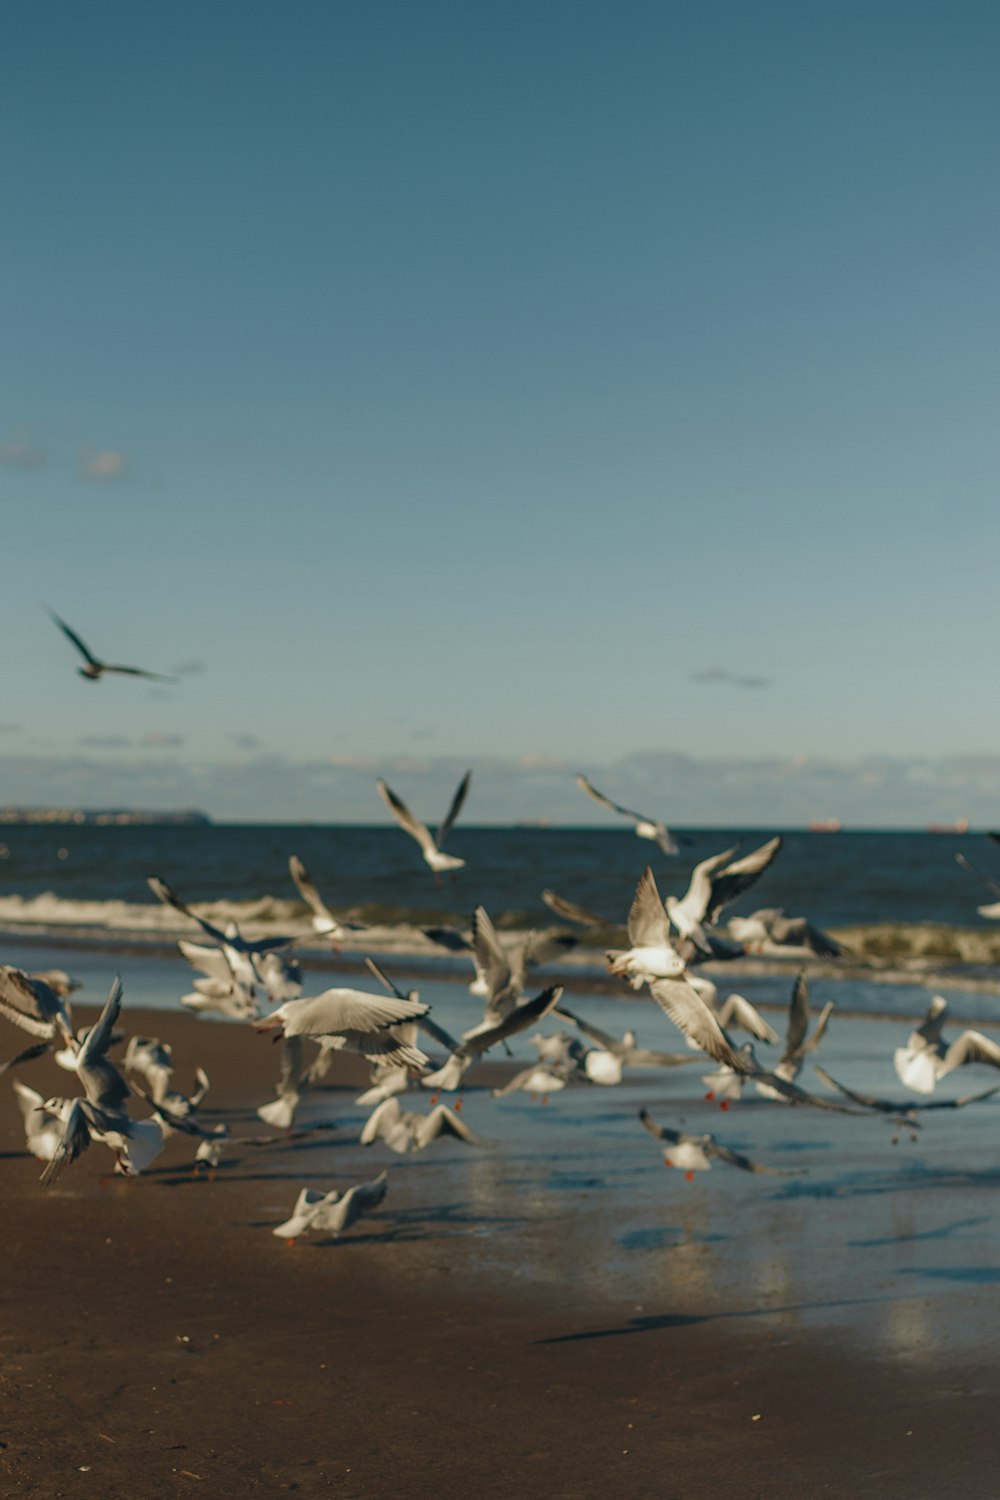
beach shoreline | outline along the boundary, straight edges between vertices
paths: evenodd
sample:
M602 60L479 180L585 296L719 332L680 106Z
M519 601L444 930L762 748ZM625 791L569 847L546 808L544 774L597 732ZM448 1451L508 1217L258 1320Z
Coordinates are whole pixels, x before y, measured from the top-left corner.
M569 1101L548 1111L488 1103L488 1087L511 1069L494 1063L477 1075L465 1117L490 1121L495 1138L481 1153L453 1144L411 1159L357 1147L355 1095L367 1074L359 1058L338 1058L331 1084L312 1098L305 1124L332 1117L336 1130L234 1150L213 1184L190 1175L191 1145L176 1139L146 1177L99 1185L111 1157L95 1145L49 1192L39 1187L9 1088L0 1092L0 1131L10 1273L4 1288L2 1491L13 1496L143 1497L297 1493L354 1497L467 1493L497 1500L528 1489L556 1496L785 1497L988 1495L993 1480L996 1376L966 1308L960 1341L934 1346L934 1314L904 1281L853 1289L821 1253L803 1288L791 1284L804 1268L774 1269L786 1237L797 1260L817 1254L794 1224L805 1203L810 1221L844 1207L856 1237L882 1208L873 1193L826 1199L824 1184L773 1190L739 1174L691 1187L664 1181L648 1142L628 1136L629 1162L579 1149ZM180 1088L200 1064L213 1080L203 1118L259 1137L253 1106L272 1093L277 1054L265 1039L239 1027L205 1026L192 1017L125 1008L128 1029L171 1040ZM326 1187L370 1178L387 1165L391 1182L384 1208L333 1244L302 1242L290 1250L270 1233L303 1185ZM772 1158L801 1114L762 1109L721 1121L729 1133L753 1131ZM766 1229L728 1237L713 1219L728 1203ZM35 1088L66 1092L66 1076L46 1059L23 1075ZM895 1347L859 1335L872 1318L887 1319ZM608 1090L591 1108L618 1110L619 1090ZM912 1320L928 1331L924 1353L907 1332ZM621 1105L623 1138L633 1105ZM776 1239L773 1222L793 1215ZM980 1300L990 1285L968 1284Z

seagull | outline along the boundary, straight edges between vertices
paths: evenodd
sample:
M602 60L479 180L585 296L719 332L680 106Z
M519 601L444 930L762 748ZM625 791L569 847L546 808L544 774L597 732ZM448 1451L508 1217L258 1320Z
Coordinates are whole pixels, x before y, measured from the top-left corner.
M336 1188L324 1195L304 1188L296 1200L290 1219L272 1229L272 1234L285 1239L291 1247L298 1236L313 1230L324 1231L337 1237L364 1215L371 1212L381 1204L386 1194L388 1173L384 1170L374 1181L355 1185L342 1194Z
M117 1165L130 1176L145 1169L163 1149L163 1133L155 1120L134 1121L128 1116L127 1103L131 1093L128 1083L107 1055L114 1025L120 1012L123 994L121 980L117 977L98 1019L80 1048L76 1071L85 1091L85 1097L71 1101L58 1146L39 1179L47 1187L96 1139L104 1142L115 1151ZM66 1101L50 1098L43 1107L58 1114Z
M646 1130L661 1143L664 1162L667 1167L676 1167L683 1170L688 1181L692 1180L696 1171L711 1169L713 1161L717 1160L751 1173L784 1176L802 1175L798 1169L775 1169L752 1161L747 1157L717 1142L712 1134L694 1135L657 1124L646 1109L639 1109L639 1118Z
M753 1053L752 1045L736 1050L712 1009L685 976L678 978L653 981L649 991L665 1013L687 1037L716 1062L748 1078L766 1082L788 1102L851 1114L859 1113L816 1096L760 1067Z
M811 1037L807 1039L810 1017L807 979L805 970L801 970L795 981L790 1002L785 1045L781 1058L773 1070L776 1077L786 1083L794 1082L800 1071L805 1057L817 1048L825 1032L834 1004L829 1001L821 1013ZM764 1097L786 1102L786 1097L767 1082L757 1081L756 1090Z
M216 1012L240 1020L256 1020L260 1013L252 986L245 986L236 978L225 949L198 945L180 938L177 945L183 956L195 967L201 970L208 977L194 980L194 991L181 998L181 1004L195 1012Z
M561 896L550 889L542 891L542 899L548 907L558 915L582 926L609 929L619 929L620 925L617 921L607 918Z
M41 1094L16 1079L13 1086L23 1118L26 1142L29 1151L40 1161L50 1162L61 1142L66 1121L73 1106L73 1100L56 1101L57 1107L48 1108Z
M149 1087L152 1100L156 1103L162 1102L169 1090L173 1072L172 1049L169 1044L161 1042L157 1039L133 1035L129 1040L124 1057L123 1065L126 1072L138 1072L144 1077Z
M771 863L781 848L782 838L778 836L738 860L731 860L737 849L731 848L696 864L687 891L681 900L668 896L665 909L675 930L704 950L709 946L702 924L714 924L722 909L751 887Z
M192 920L224 951L234 977L247 989L262 981L256 960L273 951L288 947L295 939L290 936L276 936L250 940L243 938L236 924L231 921L223 931L196 913L180 899L168 884L159 877L148 877L147 884L160 901Z
M576 777L576 783L585 794L604 807L630 820L633 824L636 835L645 839L655 841L665 855L675 855L679 853L679 846L663 822L647 818L616 803L596 789L585 776L579 773Z
M450 1056L442 1067L420 1079L423 1085L437 1090L454 1091L461 1087L465 1072L491 1047L526 1028L540 1019L556 1006L563 993L562 986L551 986L534 998L516 1007L490 1029L477 1028L465 1035L460 1043L453 1046Z
M0 1015L31 1035L49 1040L54 1039L58 1031L68 1049L75 1051L77 1045L69 1009L64 998L41 978L9 965L0 965Z
M391 1097L379 1104L366 1121L360 1136L360 1145L369 1146L381 1139L393 1151L400 1154L424 1150L442 1134L451 1135L468 1144L477 1145L482 1143L455 1113L445 1105L439 1104L426 1114L402 1110L398 1098Z
M438 828L436 838L431 835L427 827L416 819L405 804L380 777L375 783L380 795L393 816L402 828L415 839L420 847L425 861L434 873L440 885L440 876L443 871L457 870L465 865L465 860L444 853L441 848L465 801L472 773L469 769L460 783L444 819Z
M87 679L97 681L106 673L115 673L138 677L161 682L176 682L177 678L147 671L136 667L104 662L95 657L76 632L51 610L46 610L50 617L82 655L85 664L78 668L79 674Z
M572 1022L584 1035L598 1045L586 1052L583 1059L584 1070L593 1082L608 1085L619 1084L625 1067L649 1068L654 1067L671 1068L695 1063L698 1059L690 1054L675 1054L649 1050L638 1047L635 1033L628 1029L620 1041L593 1024L585 1021L560 1004L558 1015Z
M580 938L558 927L500 937L482 906L473 915L470 932L466 934L454 927L443 926L425 927L420 929L429 940L453 953L465 954L471 958L475 973L468 990L471 994L485 997L489 996L493 974L503 967L509 969L512 978L523 993L526 971L552 962L579 947Z
M402 1065L421 1070L428 1063L425 1054L396 1035L394 1028L400 1023L422 1016L429 1008L419 1002L385 997L348 988L334 988L317 996L285 1002L277 1008L267 1020L255 1024L259 1031L278 1029L286 1037L302 1036L325 1040L327 1046L359 1052L368 1057L390 1057Z
M924 1023L910 1034L906 1046L896 1049L893 1056L895 1071L903 1085L918 1093L931 1094L939 1080L958 1067L977 1062L1000 1068L1000 1044L980 1032L971 1029L963 1031L950 1046L946 1046L941 1035L948 1004L943 996L933 996Z
M817 1064L814 1069L818 1077L829 1087L855 1102L869 1109L896 1117L906 1124L913 1123L918 1112L963 1108L971 1104L984 1101L1000 1093L1000 1085L978 1093L953 1099L918 1103L910 1100L892 1101L860 1093L839 1082Z
M260 1119L278 1129L290 1130L303 1093L309 1082L309 1070L305 1062L303 1037L297 1035L286 1036L282 1040L282 1051L276 1095L275 1099L258 1107L256 1113Z
M747 953L774 956L783 956L807 954L832 958L842 956L845 950L839 943L803 917L789 917L779 908L758 910L747 917L732 917L727 924L728 935Z
M519 1091L528 1093L532 1098L539 1096L543 1105L547 1104L549 1095L559 1091L571 1084L591 1082L587 1074L572 1060L548 1062L540 1059L514 1075L503 1085L492 1090L493 1097L498 1099Z
M957 863L964 869L982 882L994 897L1000 897L1000 886L960 852L955 855ZM977 907L978 914L989 919L995 919L1000 918L1000 899L992 903ZM991 833L987 836L996 841L1000 841L996 834Z
M631 947L626 950L609 950L607 956L610 971L618 976L627 978L633 989L639 989L651 979L674 977L685 972L685 962L672 945L669 921L658 891L651 867L647 865L638 883L627 921L627 933Z
M367 924L345 920L334 915L322 899L305 864L298 856L292 855L289 860L290 873L300 895L311 911L311 922L315 932L329 938L335 947L345 939L367 930Z

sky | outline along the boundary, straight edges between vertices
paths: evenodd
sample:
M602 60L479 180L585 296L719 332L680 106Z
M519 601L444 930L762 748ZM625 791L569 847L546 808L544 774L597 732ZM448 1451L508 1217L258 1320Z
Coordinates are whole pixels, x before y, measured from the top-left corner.
M432 817L467 764L477 769L468 818L606 821L573 786L573 770L673 823L800 821L829 816L915 826L940 818L1000 819L1000 698L994 688L998 481L1000 13L988 3L554 0L482 8L448 0L361 0L161 6L43 0L9 8L0 75L2 369L0 373L0 486L4 557L0 802L200 806L217 818L381 821L374 776L388 775ZM78 678L75 653L40 607L57 610L101 657L178 675L176 685Z

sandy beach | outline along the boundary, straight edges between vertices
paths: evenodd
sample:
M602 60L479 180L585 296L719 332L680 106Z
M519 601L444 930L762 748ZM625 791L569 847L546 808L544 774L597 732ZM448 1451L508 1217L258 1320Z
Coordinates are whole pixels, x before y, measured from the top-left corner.
M100 1183L111 1156L95 1146L46 1192L28 1155L9 1084L0 1093L0 1134L8 1253L2 1343L4 1495L99 1497L297 1493L369 1497L435 1494L707 1497L986 1496L994 1492L996 1218L989 1114L955 1113L894 1146L885 1125L749 1102L724 1115L702 1099L698 1066L667 1077L633 1074L622 1088L569 1090L544 1108L521 1095L495 1102L487 1091L513 1064L485 1065L473 1076L464 1117L488 1144L474 1149L450 1141L414 1158L356 1144L366 1111L353 1104L365 1065L347 1058L301 1113L302 1137L232 1148L213 1183L191 1176L192 1146L175 1138L147 1176ZM277 1054L267 1040L241 1028L126 1007L127 1027L172 1041L179 1087L200 1063L213 1081L202 1117L259 1138L253 1107L272 1093ZM718 1169L692 1183L662 1169L656 1145L636 1124L638 1104L803 1175L766 1179ZM391 1172L385 1205L334 1243L302 1239L292 1250L271 1234L302 1186L325 1188L373 1178L384 1166ZM827 1066L843 1070L881 1039L879 1025L846 1022L832 1033ZM23 1076L42 1092L67 1092L67 1078L46 1058Z

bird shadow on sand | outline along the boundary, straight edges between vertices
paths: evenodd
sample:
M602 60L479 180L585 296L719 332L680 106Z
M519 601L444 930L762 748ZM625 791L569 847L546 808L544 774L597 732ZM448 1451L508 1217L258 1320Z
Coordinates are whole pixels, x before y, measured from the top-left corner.
M912 1276L919 1276L937 1280L944 1280L975 1285L993 1285L1000 1284L1000 1267L992 1266L976 1266L972 1267L903 1267L902 1274Z
M587 1330L535 1340L535 1345L554 1345L658 1332L691 1325L753 1319L853 1307L882 1305L890 1302L911 1300L907 1297L886 1296L857 1298L790 1304L780 1306L688 1314L671 1313L633 1317L626 1325L608 1328Z
M956 1234L956 1231L989 1223L991 1217L985 1215L961 1219L934 1229L913 1232L908 1234L900 1233L880 1238L848 1240L844 1243L850 1248L874 1248L889 1247L909 1243L948 1239L954 1236L959 1239L972 1239L977 1237Z
M851 1172L831 1180L788 1183L769 1196L771 1200L847 1198L890 1194L897 1191L945 1189L959 1190L996 1188L1000 1180L1000 1167L971 1171L957 1171L951 1168L934 1168L921 1161L910 1161L897 1172Z

